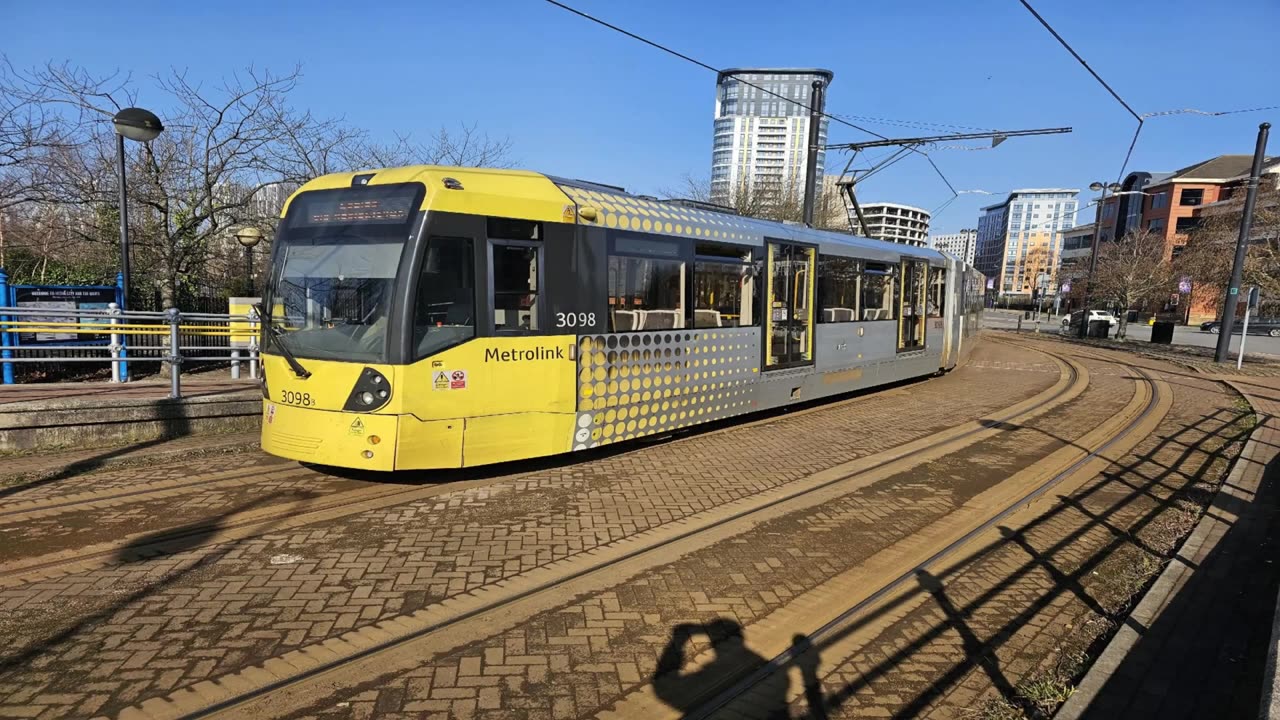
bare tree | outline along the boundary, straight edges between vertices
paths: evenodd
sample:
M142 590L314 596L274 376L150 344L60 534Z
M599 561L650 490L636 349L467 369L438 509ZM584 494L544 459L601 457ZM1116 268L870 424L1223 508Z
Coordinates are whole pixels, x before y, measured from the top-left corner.
M511 166L511 142L465 124L454 130L442 127L424 143L403 134L390 143L375 143L366 131L292 107L290 98L301 77L298 67L282 75L250 68L214 84L199 84L179 70L154 78L148 102L163 117L167 130L147 145L126 143L130 229L139 281L155 281L166 304L239 272L238 248L230 238L232 229L249 224L265 231L269 243L280 203L267 201L316 176L339 171L410 164ZM21 228L27 251L53 254L68 246L105 243L107 254L118 252L118 223L115 136L109 119L120 109L135 104L135 85L128 76L96 76L72 65L51 63L30 71L19 71L7 63L0 65L0 258L4 258L5 238Z
M1141 230L1114 241L1103 243L1099 246L1092 291L1094 298L1113 302L1121 308L1117 338L1125 339L1128 317L1127 311L1168 293L1173 288L1174 270L1165 259L1165 246L1163 237L1148 230Z
M1243 192L1225 205L1202 217L1199 226L1190 233L1188 241L1172 262L1177 273L1191 278L1195 286L1206 294L1220 300L1222 289L1229 283L1243 206ZM1280 304L1280 188L1260 191L1257 201L1250 240L1247 249L1243 280L1245 286L1258 286L1264 303L1274 308Z
M410 135L399 135L390 143L373 142L363 138L349 147L346 160L354 166L367 168L390 167L421 164L460 167L508 168L513 167L512 144L509 138L493 138L473 124L460 124L455 132L442 125L426 142L419 142Z
M0 56L0 212L20 204L45 199L57 180L57 176L49 172L48 157L57 153L73 150L81 143L79 132L89 119L84 112L62 112L50 105L51 96L38 86L29 85L25 76L13 66L7 58Z
M732 190L729 199L713 197L709 180L686 174L676 188L667 188L659 191L668 197L686 199L723 205L742 216L781 222L799 223L803 221L803 186L792 183L771 183L742 181ZM843 199L835 188L824 187L815 195L814 226L821 229L849 232L848 216Z

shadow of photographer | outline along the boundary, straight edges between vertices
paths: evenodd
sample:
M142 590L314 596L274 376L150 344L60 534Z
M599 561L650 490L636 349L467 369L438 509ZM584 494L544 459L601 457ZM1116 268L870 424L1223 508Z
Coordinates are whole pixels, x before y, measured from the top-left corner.
M660 657L652 679L655 695L670 706L684 713L703 707L710 698L768 665L769 661L747 645L741 625L733 619L719 618L703 624L681 624L674 627L669 640ZM808 718L826 720L821 684L818 676L819 654L804 634L793 637L786 664L799 668L809 709ZM750 692L753 715L772 720L790 718L787 698L791 679L783 667L765 674L752 684ZM704 635L711 646L712 658L685 673L686 651L692 640Z

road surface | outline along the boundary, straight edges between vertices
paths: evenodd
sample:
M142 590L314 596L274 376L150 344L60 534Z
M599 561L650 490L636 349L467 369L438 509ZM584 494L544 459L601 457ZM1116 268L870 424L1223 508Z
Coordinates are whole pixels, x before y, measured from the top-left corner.
M1212 348L1216 346L1218 335L1200 331L1198 327L1176 326L1173 344ZM998 310L986 310L983 321L985 327L996 329L1008 329L1017 327L1018 318L1022 316L1021 312ZM1275 338L1250 334L1246 343L1246 351L1250 353L1259 353L1280 356L1280 338ZM1128 339L1140 342L1150 342L1151 327L1143 323L1129 323L1127 330ZM1061 317L1052 317L1045 315L1046 320L1040 324L1041 332L1059 332L1061 328ZM1233 359L1239 348L1240 335L1233 335L1231 343L1231 352ZM1036 326L1033 322L1024 319L1022 327L1031 331Z

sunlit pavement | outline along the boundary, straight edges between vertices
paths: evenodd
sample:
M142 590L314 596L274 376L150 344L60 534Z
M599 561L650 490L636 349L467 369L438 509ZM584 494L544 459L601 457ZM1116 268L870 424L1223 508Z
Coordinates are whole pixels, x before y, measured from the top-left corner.
M218 717L676 718L714 701L768 659L780 668L724 702L742 717L956 716L966 709L1027 701L1024 689L1125 619L1133 557L1149 552L1156 571L1188 528L1177 523L1208 501L1247 432L1239 398L1215 381L1177 365L1096 348L990 332L962 367L945 376L677 439L466 473L346 477L247 451L128 468L67 470L23 481L0 488L0 651L0 717L177 717L219 708Z

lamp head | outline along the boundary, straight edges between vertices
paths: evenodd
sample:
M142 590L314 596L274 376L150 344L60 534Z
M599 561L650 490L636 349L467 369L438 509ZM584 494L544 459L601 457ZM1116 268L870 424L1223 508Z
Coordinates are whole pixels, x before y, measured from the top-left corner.
M1089 185L1089 189L1096 192L1101 191L1104 187L1104 183L1094 181Z
M245 227L235 231L235 236L238 242L243 246L247 248L252 248L261 242L262 236L261 231L253 227Z
M162 123L156 115L147 110L139 108L126 108L117 113L113 118L112 122L116 133L128 139L140 142L148 142L156 138L164 129Z

